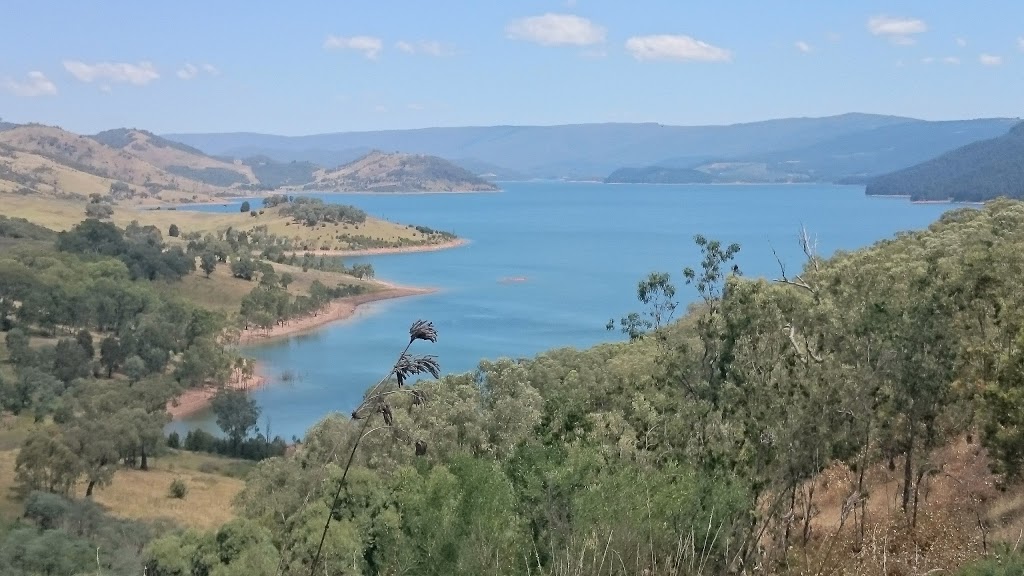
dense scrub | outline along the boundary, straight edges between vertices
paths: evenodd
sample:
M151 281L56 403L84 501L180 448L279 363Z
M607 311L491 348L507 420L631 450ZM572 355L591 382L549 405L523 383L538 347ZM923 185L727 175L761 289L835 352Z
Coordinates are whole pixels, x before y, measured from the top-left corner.
M998 201L982 209L949 212L927 231L907 233L859 251L819 259L808 236L802 238L808 261L796 276L783 267L777 280L742 278L731 262L738 248L698 237L705 259L681 276L700 298L679 321L672 323L677 289L668 274L653 274L637 287L644 310L625 317L620 325L633 341L581 350L561 349L528 359L482 362L477 371L394 389L383 414L332 415L312 428L294 454L261 462L235 505L244 519L222 530L249 533L248 545L231 551L227 563L242 562L254 573L469 574L698 574L753 573L832 574L922 574L953 570L992 547L984 520L934 508L927 498L929 482L944 468L934 449L965 433L979 436L999 479L1006 487L1017 482L1024 462L1021 401L1024 315L1024 204ZM202 559L196 552L228 537L220 532L167 537L151 544L147 557L153 574L173 565L182 570L213 570L219 560ZM873 496L865 471L886 460L898 479L892 513L867 505ZM825 471L842 469L847 479L832 487L843 503L833 519L819 518L823 505L817 481ZM345 466L356 437L361 439L351 472ZM882 532L893 534L886 553L877 552ZM965 572L1000 574L982 564ZM956 498L976 503L973 492ZM324 533L323 555L315 553Z

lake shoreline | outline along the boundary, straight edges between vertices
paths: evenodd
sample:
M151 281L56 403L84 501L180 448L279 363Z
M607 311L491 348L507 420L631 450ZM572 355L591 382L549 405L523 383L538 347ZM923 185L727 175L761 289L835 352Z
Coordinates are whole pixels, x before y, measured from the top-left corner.
M469 245L470 240L459 238L453 240L435 244L429 244L395 247L388 247L342 250L307 250L290 252L286 254L300 256L307 253L315 256L334 256L341 257L364 256L431 252L451 249Z
M387 300L429 294L438 291L432 288L407 287L383 283L390 287L367 293L337 299L330 302L325 308L314 315L290 320L283 325L278 325L266 330L245 330L239 338L238 345L250 345L267 343L316 330L330 324L346 320L354 316L360 307L364 305Z
M216 386L204 386L199 388L191 388L167 402L166 410L170 415L172 421L177 421L205 410L211 405L213 398L222 387ZM238 377L233 377L223 384L223 388L248 392L266 386L269 382L265 372L265 366L257 362L254 368L253 374L250 378Z
M331 324L344 321L354 317L362 306L382 301L436 293L436 288L404 286L376 278L373 282L378 289L366 293L335 299L316 314L290 320L266 330L243 330L238 339L238 345L255 345L268 343L321 329ZM187 390L168 401L166 409L174 422L207 409L219 389L216 385ZM444 250L467 245L469 240L457 239L448 242L419 246L357 250L319 251L301 252L327 256L357 256L424 252ZM265 387L270 382L258 364L255 375L248 379L231 379L223 385L227 388L249 391Z
M328 325L350 319L356 315L362 306L382 301L434 293L438 289L401 286L378 280L383 289L368 293L336 299L315 315L291 320L284 325L279 325L264 331L251 330L243 332L238 341L238 345L259 345L318 330ZM206 386L199 388L191 388L167 402L166 410L170 415L172 421L178 421L207 409L220 388L216 386ZM257 363L254 375L248 379L239 379L233 378L223 384L224 388L247 391L253 391L269 385L270 381L262 364Z

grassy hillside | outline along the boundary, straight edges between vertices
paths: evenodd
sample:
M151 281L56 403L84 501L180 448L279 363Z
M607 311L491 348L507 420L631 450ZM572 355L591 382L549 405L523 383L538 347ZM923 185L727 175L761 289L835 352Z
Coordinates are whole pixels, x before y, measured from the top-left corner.
M1003 136L970 144L941 155L931 160L870 180L866 189L868 195L895 195L908 196L915 200L947 200L977 202L1002 196L1012 198L1024 198L1024 124L1018 124Z
M241 162L228 162L208 156L197 149L157 136L147 131L121 128L102 132L89 137L107 146L126 152L174 175L220 187L227 187L237 184L254 184L258 181L250 167Z
M0 132L0 143L15 149L44 157L79 171L145 188L153 193L162 190L176 190L212 193L216 189L203 183L172 175L126 151L114 149L88 137L71 133L56 127L37 125L24 125Z
M343 250L373 247L393 247L421 243L437 243L444 240L419 231L411 225L400 224L369 217L361 224L324 223L324 225L308 226L298 222L292 216L281 215L282 206L263 209L257 201L253 201L253 209L265 212L254 217L247 213L235 212L215 213L118 204L113 206L112 222L122 227L133 221L138 221L142 226L154 225L166 235L171 224L177 225L182 236L192 232L206 234L230 228L238 230L250 230L264 226L269 233L292 240L298 250ZM66 230L84 218L85 200L46 197L33 195L0 194L0 201L8 215L22 218L53 230ZM181 238L166 238L170 242L184 242ZM371 241L379 246L366 246Z
M497 190L496 186L472 173L441 158L432 156L394 153L390 154L374 151L350 163L335 169L318 171L314 182L307 185L305 189L348 191L368 191L391 192L420 191L434 192L445 191L478 191Z

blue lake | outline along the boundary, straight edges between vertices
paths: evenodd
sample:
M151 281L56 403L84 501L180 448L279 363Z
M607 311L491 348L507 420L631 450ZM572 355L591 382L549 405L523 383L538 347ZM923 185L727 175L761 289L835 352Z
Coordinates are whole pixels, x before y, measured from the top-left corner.
M953 204L913 204L902 198L865 197L863 187L820 185L727 185L645 186L552 182L505 182L502 193L398 195L318 194L328 202L353 204L380 218L451 231L472 242L454 250L345 259L347 263L369 261L380 278L404 284L438 288L437 293L362 306L354 318L324 327L319 331L245 349L245 354L263 361L272 385L254 392L273 433L288 439L303 433L330 411L349 412L369 385L380 379L406 341L408 325L420 318L435 322L440 342L419 346L418 352L436 354L445 373L472 370L482 358L525 357L559 346L583 347L623 338L604 329L607 320L641 308L636 301L636 281L653 271L667 271L680 281L682 268L699 264L700 253L692 241L695 233L743 246L736 260L746 276L778 276L772 246L792 273L804 261L796 237L801 224L817 237L820 254L862 247L904 230L925 228ZM197 426L216 429L208 412L171 425L178 431ZM678 281L681 300L693 300L694 292ZM195 207L202 210L239 210L237 205ZM280 377L286 370L296 377L284 384ZM506 277L525 277L524 282L502 283Z

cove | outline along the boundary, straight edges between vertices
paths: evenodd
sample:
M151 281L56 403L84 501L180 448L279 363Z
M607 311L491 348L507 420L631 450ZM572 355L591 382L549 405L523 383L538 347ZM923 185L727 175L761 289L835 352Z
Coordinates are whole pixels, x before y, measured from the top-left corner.
M270 385L252 393L264 411L259 428L288 439L302 436L309 427L332 411L349 412L358 402L364 390L383 376L405 343L409 324L418 319L433 320L439 334L439 343L419 346L417 352L437 355L444 374L473 370L481 359L529 357L559 346L585 347L624 339L619 333L604 330L608 320L641 309L636 299L636 282L654 270L672 273L682 304L694 300L696 293L682 283L682 267L699 265L700 254L692 239L695 233L743 247L736 260L745 276L779 276L773 248L792 274L804 261L796 236L802 225L818 240L819 255L864 247L901 231L925 228L944 212L958 207L952 204L914 204L903 198L865 197L863 186L807 185L617 185L539 181L503 183L500 193L399 195L309 194L331 202L353 204L377 217L454 232L471 243L453 250L345 259L347 263L371 262L379 278L402 284L438 288L435 293L362 306L356 316L309 333L243 349L244 354L262 361ZM194 427L217 430L209 411L170 424L179 433ZM241 199L230 205L193 206L189 209L237 212Z

